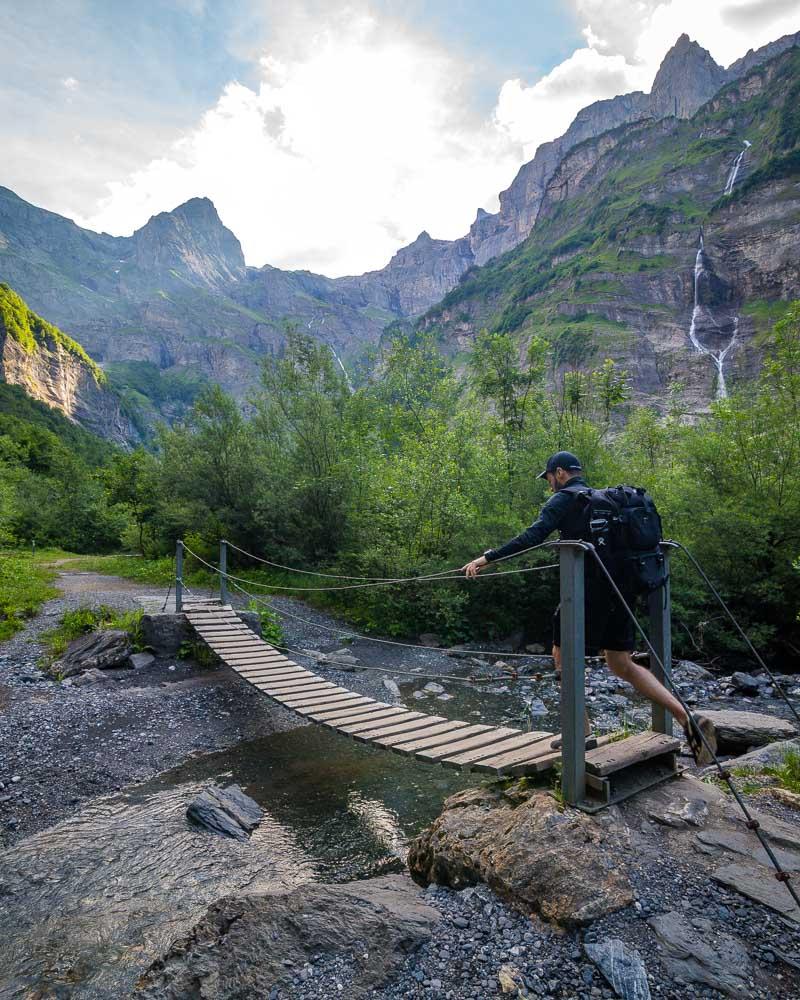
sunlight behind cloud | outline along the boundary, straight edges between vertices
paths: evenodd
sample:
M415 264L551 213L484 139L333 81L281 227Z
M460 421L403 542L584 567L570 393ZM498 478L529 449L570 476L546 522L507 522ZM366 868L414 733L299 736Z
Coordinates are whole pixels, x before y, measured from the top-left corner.
M271 53L262 58L263 81L257 91L232 82L195 130L178 141L169 157L156 160L126 180L109 184L110 195L85 224L117 233L196 194L210 196L225 222L240 237L249 263L293 268L305 267L331 274L356 273L383 265L400 244L413 240L423 228L439 237L454 238L465 233L479 204L489 205L522 160L519 144L493 122L471 117L463 85L467 69L440 48L406 35L385 35L373 18L357 15L347 21L325 27L309 38L302 54L284 57Z
M257 89L232 80L197 125L176 141L169 152L122 180L113 180L96 210L80 220L84 225L118 234L131 232L153 214L170 209L193 196L208 196L242 242L248 264L310 269L334 276L382 267L394 252L425 229L435 238L455 239L466 232L478 206L494 211L499 191L509 186L519 166L533 156L538 145L563 133L577 112L589 103L635 90L648 90L667 49L685 31L725 66L751 48L800 28L794 6L782 0L634 0L568 0L583 26L584 45L534 83L512 78L501 85L493 115L481 116L472 109L466 58L365 6L331 9L327 18L298 5L275 27L272 45L260 58L261 82Z

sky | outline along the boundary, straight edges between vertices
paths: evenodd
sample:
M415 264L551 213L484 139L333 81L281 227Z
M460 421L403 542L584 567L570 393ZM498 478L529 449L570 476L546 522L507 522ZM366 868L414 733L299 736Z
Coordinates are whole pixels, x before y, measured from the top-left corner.
M424 230L435 238L454 239L466 233L479 207L495 212L499 195L540 144L564 132L577 111L593 101L638 89L647 91L667 49L685 31L724 65L762 44L800 28L798 0L460 0L136 0L0 0L4 39L0 79L0 183L26 199L94 230L127 236L153 216L196 196L211 197L223 221L241 241L248 265L310 270L334 276L376 269Z

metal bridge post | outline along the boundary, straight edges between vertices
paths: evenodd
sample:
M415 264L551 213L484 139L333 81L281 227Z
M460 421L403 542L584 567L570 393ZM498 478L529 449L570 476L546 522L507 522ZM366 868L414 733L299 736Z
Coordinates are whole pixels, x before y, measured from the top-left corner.
M671 627L670 557L671 551L667 544L662 544L661 549L665 562L666 580L663 586L649 595L650 640L655 651L664 667L664 671L655 661L649 665L653 676L669 689L669 679L671 675L672 652ZM651 728L654 732L673 735L673 721L671 713L663 707L653 703Z
M565 802L573 806L584 800L586 791L585 768L585 651L584 588L584 548L577 544L560 546L560 593L561 663L562 794Z
M220 540L219 562L220 576L220 600L223 605L228 604L227 577L227 555L228 549L226 540Z
M183 568L184 546L182 540L177 540L176 545L175 570L175 599L176 613L181 613L183 600Z

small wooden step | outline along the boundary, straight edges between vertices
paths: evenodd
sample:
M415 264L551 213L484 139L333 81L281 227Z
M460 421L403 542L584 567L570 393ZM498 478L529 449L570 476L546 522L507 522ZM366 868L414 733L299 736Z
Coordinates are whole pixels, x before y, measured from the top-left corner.
M680 741L674 737L650 731L646 731L619 741L611 743L587 752L585 757L587 774L603 777L655 757L677 752L680 748Z

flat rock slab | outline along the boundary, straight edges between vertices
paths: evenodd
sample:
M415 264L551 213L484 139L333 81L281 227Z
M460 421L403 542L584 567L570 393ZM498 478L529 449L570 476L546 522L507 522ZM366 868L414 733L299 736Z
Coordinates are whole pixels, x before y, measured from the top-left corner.
M483 881L523 913L538 913L546 919L564 926L582 925L632 903L632 888L623 862L628 845L620 829L607 822L601 824L578 810L562 809L549 792L513 786L505 791L489 788L468 789L447 798L441 816L411 843L408 862L412 877L423 884L434 882L460 888Z
M752 995L753 982L750 957L741 939L722 931L706 918L699 917L689 918L685 913L669 912L649 919L663 951L662 958L667 971L676 981L688 985L707 986L732 996L742 997Z
M771 743L757 748L734 759L727 762L727 766L733 768L751 768L755 771L760 771L767 767L780 766L788 752L800 753L800 740L790 739ZM711 774L715 773L716 768L707 770Z
M709 739L712 749L721 754L739 753L750 748L763 746L767 744L790 739L796 735L796 727L784 719L761 713L730 710L704 711L696 714L711 724ZM704 764L711 762L711 758L705 748L699 763Z
M787 918L800 924L800 911L786 887L777 882L772 871L762 866L751 863L735 863L720 868L712 876L718 883L734 890L749 898L766 906Z
M191 997L235 1000L252 997L267 998L277 986L282 997L294 996L292 982L310 960L342 955L350 966L341 993L332 982L316 982L317 987L330 989L320 994L358 1000L371 995L405 962L408 955L430 939L431 929L440 919L439 912L425 903L421 891L405 876L391 876L338 885L308 884L287 892L224 898L213 905L188 935L174 943L164 957L154 963L139 981L136 996L148 1000L186 1000ZM309 985L314 982L314 965L307 974Z
M212 788L204 790L187 808L187 818L197 825L202 826L216 833L240 840L247 840L250 834L259 824L263 817L263 810L255 801L246 795L239 786L234 784L224 789Z
M747 830L740 831L714 828L697 833L697 840L709 847L714 847L749 858L766 867L770 867L771 861L754 832ZM772 849L779 863L784 870L791 872L800 871L800 853L778 847L773 844Z
M153 654L146 652L140 652L136 653L132 653L129 657L129 666L133 669L145 669L152 665L155 661Z
M603 975L621 1000L651 1000L646 968L638 951L631 949L618 939L609 938L597 943L587 943L584 947L588 956L600 969Z

